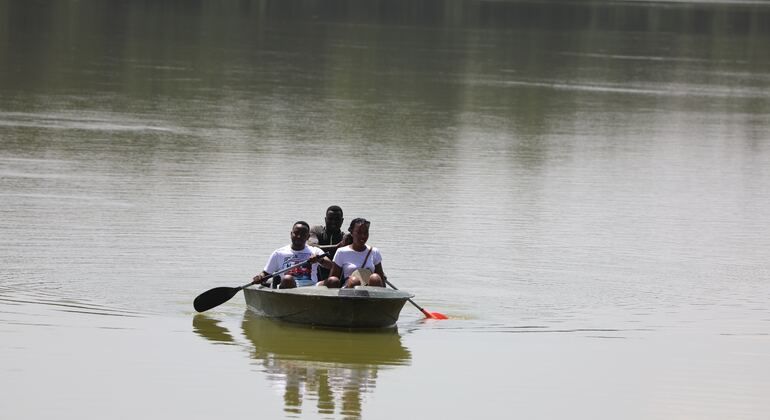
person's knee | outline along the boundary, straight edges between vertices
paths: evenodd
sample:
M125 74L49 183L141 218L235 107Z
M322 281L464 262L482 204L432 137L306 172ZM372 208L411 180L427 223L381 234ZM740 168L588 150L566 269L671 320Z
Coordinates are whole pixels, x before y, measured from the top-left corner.
M337 277L333 276L328 278L324 281L324 285L328 288L340 288L342 284L341 283L340 279Z
M356 276L352 276L350 277L349 277L345 285L346 288L351 288L362 285L362 282L360 278Z
M289 275L287 275L282 278L280 285L280 289L285 289L296 288L296 282L293 276Z
M369 277L368 284L369 286L384 287L385 287L385 284L382 278L379 274L375 273L374 273Z

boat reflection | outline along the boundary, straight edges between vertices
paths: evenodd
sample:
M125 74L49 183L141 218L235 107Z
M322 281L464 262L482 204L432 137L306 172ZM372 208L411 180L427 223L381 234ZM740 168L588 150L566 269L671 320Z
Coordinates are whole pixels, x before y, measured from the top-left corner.
M241 324L243 335L248 342L244 344L270 380L283 392L285 412L291 416L300 415L308 404L314 404L317 412L322 415L338 415L348 418L360 418L363 398L374 390L379 370L411 364L411 352L401 344L401 337L396 329L383 331L357 332L317 329L283 323L259 317L247 311ZM216 320L202 314L194 316L193 327L195 332L214 343L229 344L236 342L231 333Z

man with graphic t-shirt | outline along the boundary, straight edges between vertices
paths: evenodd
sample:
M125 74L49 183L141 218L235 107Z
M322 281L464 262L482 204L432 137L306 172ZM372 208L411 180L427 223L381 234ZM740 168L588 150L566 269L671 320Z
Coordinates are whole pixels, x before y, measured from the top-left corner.
M303 221L299 221L294 224L290 233L291 244L275 250L270 257L262 272L253 278L253 284L262 284L269 279L272 273L299 263L308 262L285 273L280 282L281 289L316 285L318 281L317 272L318 265L329 268L332 264L331 260L325 256L324 252L319 248L306 245L310 229L308 224Z

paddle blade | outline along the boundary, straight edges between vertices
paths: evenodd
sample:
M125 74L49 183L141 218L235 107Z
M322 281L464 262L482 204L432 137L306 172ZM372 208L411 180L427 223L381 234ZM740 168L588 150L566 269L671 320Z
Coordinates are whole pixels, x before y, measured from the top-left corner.
M449 318L445 315L437 312L433 312L423 311L423 313L426 317L428 319L445 320Z
M201 294L194 299L193 306L197 312L203 312L220 305L226 302L234 296L242 288L218 287L209 290Z

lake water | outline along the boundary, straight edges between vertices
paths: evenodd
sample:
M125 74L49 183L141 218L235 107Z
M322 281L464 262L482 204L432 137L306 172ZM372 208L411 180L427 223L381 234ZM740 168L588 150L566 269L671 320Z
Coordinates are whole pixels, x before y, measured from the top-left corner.
M290 0L222 2L190 1L0 1L0 418L288 418L767 419L770 415L770 7L766 2L547 2ZM361 334L294 327L250 316L241 295L204 314L194 314L192 298L213 286L240 286L261 270L272 250L289 243L289 230L296 219L321 224L326 206L340 204L348 221L360 216L372 220L370 243L380 248L389 279L427 309L449 315L448 321L426 321L412 305L404 306L397 331Z

